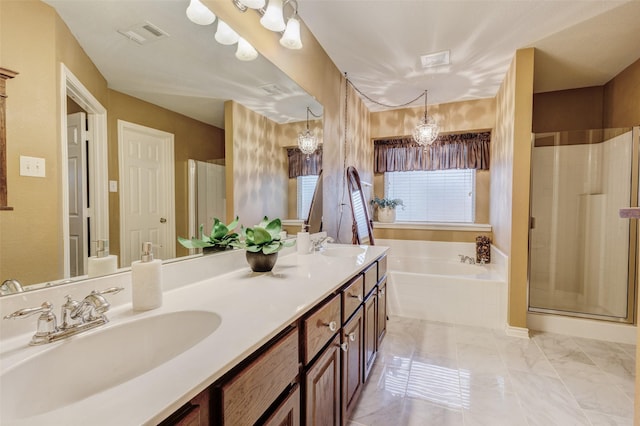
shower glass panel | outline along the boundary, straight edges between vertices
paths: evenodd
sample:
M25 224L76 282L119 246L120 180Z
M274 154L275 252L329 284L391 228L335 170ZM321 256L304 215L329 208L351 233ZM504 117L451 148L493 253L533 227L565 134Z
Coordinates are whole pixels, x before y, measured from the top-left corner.
M634 139L631 129L603 129L597 130L534 134L532 153L529 294L529 310L620 321L632 321L632 309L634 297L636 224L619 217L619 208L637 204L637 160L633 165Z

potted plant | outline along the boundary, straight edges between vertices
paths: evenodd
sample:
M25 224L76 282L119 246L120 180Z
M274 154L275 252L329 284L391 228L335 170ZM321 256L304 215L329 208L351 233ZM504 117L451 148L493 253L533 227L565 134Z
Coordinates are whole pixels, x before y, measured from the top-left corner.
M232 245L246 250L246 258L251 268L255 272L268 272L272 270L275 265L279 251L283 248L292 246L296 241L286 242L281 239L281 235L282 227L280 219L269 220L266 215L259 224L253 227L242 230L243 240L235 242Z
M384 223L391 223L395 222L396 214L395 210L398 205L404 207L403 201L401 199L379 198L376 196L370 203L377 208L378 221Z
M232 232L238 225L239 218L237 217L228 225L223 224L218 218L214 218L214 223L211 232L209 236L205 235L203 231L204 226L202 223L199 228L199 238L186 239L178 236L178 241L186 248L191 249L202 248L204 252L211 251L222 251L233 248L233 243L238 241L239 237L238 233Z

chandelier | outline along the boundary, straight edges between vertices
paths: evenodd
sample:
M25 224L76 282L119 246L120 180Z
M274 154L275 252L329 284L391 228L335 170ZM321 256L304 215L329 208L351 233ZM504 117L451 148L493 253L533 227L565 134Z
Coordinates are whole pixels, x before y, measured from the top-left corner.
M307 155L307 158L317 150L318 146L318 139L315 134L315 133L310 130L309 125L309 116L310 112L314 117L318 117L312 113L309 107L307 107L307 111L306 130L300 133L299 134L297 140L298 147L302 153Z
M425 148L433 143L437 139L439 132L439 127L434 118L428 115L427 110L427 89L424 93L425 103L424 117L416 127L413 132L413 137L416 143L417 143Z

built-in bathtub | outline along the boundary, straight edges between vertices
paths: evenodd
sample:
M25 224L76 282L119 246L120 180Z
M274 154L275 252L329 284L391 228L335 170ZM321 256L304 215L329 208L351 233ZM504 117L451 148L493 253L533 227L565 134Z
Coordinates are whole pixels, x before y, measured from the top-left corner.
M507 298L507 289L505 269L506 257L500 252L492 247L492 262L487 265L474 265L460 262L459 254L475 258L475 244L442 242L391 240L376 240L376 244L390 247L388 258L388 308L391 315L457 324L472 325L500 329L506 326Z

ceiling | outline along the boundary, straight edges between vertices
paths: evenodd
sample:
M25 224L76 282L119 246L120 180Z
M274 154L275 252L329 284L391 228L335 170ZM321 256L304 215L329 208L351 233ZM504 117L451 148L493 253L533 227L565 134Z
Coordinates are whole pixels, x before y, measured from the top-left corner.
M54 8L107 81L109 88L161 106L217 127L224 128L224 101L231 99L279 123L305 120L307 105L317 114L322 114L322 106L261 55L254 61L244 62L235 58L235 46L223 46L214 40L216 25L200 26L189 21L185 12L189 0L43 0ZM149 22L170 36L141 45L117 32L145 22Z
M516 49L536 46L534 90L540 92L604 84L640 57L640 1L584 0L469 0L299 0L299 14L335 63L363 93L378 101L391 105L403 104L429 89L429 104L495 97ZM189 0L44 0L56 9L108 82L109 87L223 128L223 102L232 99L279 122L304 120L307 105L320 110L320 105L263 57L251 62L240 62L234 56L234 47L220 45L212 39L216 24L202 28L188 21L184 13ZM125 38L116 31L147 20L168 33L169 37L142 46ZM420 55L450 50L450 64L426 69L421 66ZM260 87L277 85L279 94L270 94ZM372 112L385 108L366 102Z

